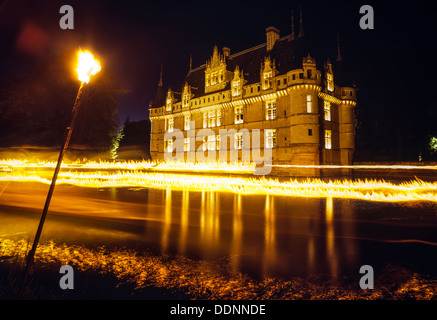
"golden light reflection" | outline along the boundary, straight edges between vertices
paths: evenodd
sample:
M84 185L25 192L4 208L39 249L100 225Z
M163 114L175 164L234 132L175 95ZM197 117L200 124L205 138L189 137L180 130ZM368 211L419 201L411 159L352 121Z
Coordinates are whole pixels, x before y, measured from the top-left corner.
M169 188L167 188L166 192L164 218L164 226L162 236L162 252L166 252L168 248L169 239L172 220L172 190Z
M217 210L218 202L216 199L217 194L215 192L207 191L209 192L203 191L201 201L201 218L201 233L202 241L211 245L216 245L219 240L219 230L220 226L219 221L219 210Z
M231 270L235 273L239 271L240 261L240 257L242 253L242 236L243 232L242 215L242 195L238 193L234 195L233 204L233 213L232 234L233 232L231 247L230 262L231 266Z
M277 254L276 249L276 238L275 221L274 198L270 195L266 195L264 214L265 214L264 233L264 249L263 272L264 276L268 276L268 271L270 263L277 260L276 259Z
M333 201L332 197L327 197L326 200L325 210L326 222L326 236L327 258L330 267L331 275L336 275L338 272L337 268L338 266L338 260L336 256L335 247L335 235L333 217L334 210L333 209Z
M181 217L181 221L180 224L181 228L179 244L179 251L180 255L185 253L187 237L187 231L189 223L189 190L183 190L182 195Z
M301 180L293 179L286 181L280 181L274 178L260 177L228 176L219 176L173 173L150 172L137 170L125 171L100 170L82 172L74 171L60 172L57 184L69 184L82 187L102 188L109 187L140 187L147 188L181 190L188 189L192 191L219 191L245 194L264 194L299 197L322 198L330 197L356 199L368 201L394 202L401 201L426 201L437 202L437 181L427 182L418 179L396 183L389 182L382 180L335 180L325 181L315 178ZM50 185L50 176L45 172L27 169L0 172L0 181L40 182Z
M310 274L313 273L314 266L315 262L315 241L314 237L309 237L308 242L307 252L308 262L308 270Z

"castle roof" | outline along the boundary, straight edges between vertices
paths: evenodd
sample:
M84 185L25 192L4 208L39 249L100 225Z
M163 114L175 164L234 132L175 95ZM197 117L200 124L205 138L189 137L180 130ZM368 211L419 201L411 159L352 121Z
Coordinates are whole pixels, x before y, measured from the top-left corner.
M306 38L302 36L294 37L293 33L276 40L271 50L267 50L267 42L230 55L224 56L227 71L234 72L237 66L243 74L245 85L255 84L260 82L261 71L265 58L269 57L274 64L276 71L275 76L282 75L292 70L301 69L303 60L308 55ZM180 100L180 95L186 83L191 87L191 98L197 98L205 95L205 73L207 66L206 63L198 67L190 70L184 80L174 93L177 94L177 100ZM334 64L335 83L341 86L351 86L351 81L345 74L340 55L338 52L339 61ZM155 100L151 103L151 107L159 107L165 104L165 95L161 85L158 90ZM230 90L231 83L229 81L225 87L213 92L218 92ZM315 58L319 65L318 69L323 70L323 60Z
M277 40L272 50L267 51L267 44L265 43L225 57L226 69L233 72L237 66L243 73L246 85L254 84L259 82L262 65L266 57L270 57L273 62L274 59L277 75L284 74L293 69L302 68L303 50L303 39L295 40L291 40L291 34ZM188 83L192 88L192 93L194 98L205 95L205 75L206 63L190 71L186 77L184 83ZM230 83L222 90L223 91L230 89Z

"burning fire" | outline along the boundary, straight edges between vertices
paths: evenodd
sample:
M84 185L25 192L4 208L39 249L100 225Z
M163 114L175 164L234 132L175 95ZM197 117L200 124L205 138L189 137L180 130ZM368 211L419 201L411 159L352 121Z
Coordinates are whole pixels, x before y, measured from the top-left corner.
M208 173L216 172L227 173L253 173L253 167L240 164L231 165L209 164L198 165L188 164L171 164L148 162L87 162L82 164L78 163L67 164L63 165L64 171L60 173L57 184L69 184L82 187L104 188L109 187L125 187L148 188L181 190L230 192L244 194L268 194L272 195L315 198L322 197L345 198L373 201L395 202L400 201L426 201L437 202L437 182L427 182L420 180L405 181L400 183L393 183L381 180L341 180L325 181L315 178L302 180L292 179L283 182L273 178L237 175L227 176L214 176ZM2 160L0 164L0 170L3 166L3 173L0 173L0 182L17 181L37 182L50 184L50 177L47 171L37 169L49 168L54 167L55 163L47 162L32 162L16 160Z
M78 56L78 63L76 71L77 71L78 75L78 79L82 82L88 83L90 79L90 76L93 75L97 74L101 69L101 67L99 61L97 61L89 51L79 51Z

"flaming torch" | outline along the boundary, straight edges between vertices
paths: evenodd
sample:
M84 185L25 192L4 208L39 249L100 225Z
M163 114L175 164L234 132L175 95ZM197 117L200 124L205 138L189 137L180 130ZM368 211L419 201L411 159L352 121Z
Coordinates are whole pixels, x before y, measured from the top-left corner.
M81 99L85 86L89 81L91 76L97 74L101 69L100 63L96 60L90 52L86 51L79 51L78 56L78 63L77 68L78 78L81 82L81 83L72 111L72 116L70 124L66 129L64 142L62 146L49 190L43 211L33 244L33 245L27 257L27 263L25 273L25 279L29 270L33 263L35 253L39 240L47 213L53 193L62 162L64 154L68 146L71 136L80 105Z

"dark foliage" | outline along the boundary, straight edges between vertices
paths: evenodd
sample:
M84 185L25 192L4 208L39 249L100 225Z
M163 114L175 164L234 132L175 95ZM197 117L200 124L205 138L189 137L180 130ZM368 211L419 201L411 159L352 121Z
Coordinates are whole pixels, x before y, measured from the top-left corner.
M66 127L71 118L71 112L80 84L76 77L75 68L76 52L68 52L63 55L47 59L20 79L6 79L0 86L0 146L4 147L29 145L34 146L59 146L62 142ZM94 148L109 148L113 139L116 134L118 125L117 112L117 88L115 79L107 70L103 69L100 73L96 75L86 87L71 141L71 145Z

